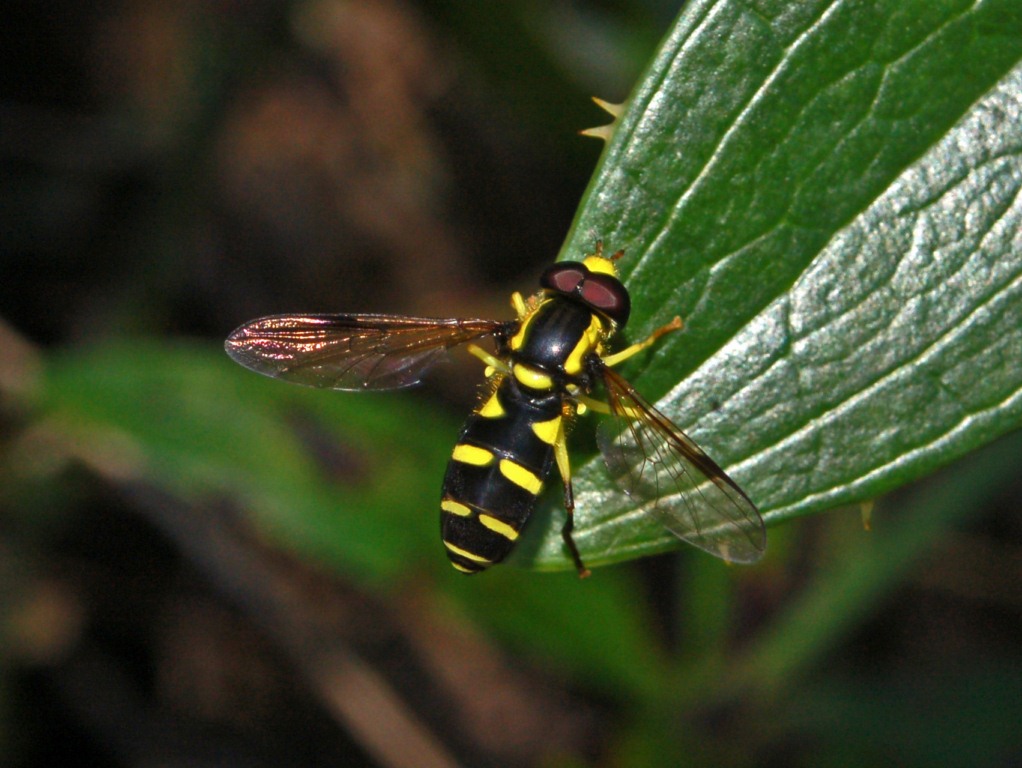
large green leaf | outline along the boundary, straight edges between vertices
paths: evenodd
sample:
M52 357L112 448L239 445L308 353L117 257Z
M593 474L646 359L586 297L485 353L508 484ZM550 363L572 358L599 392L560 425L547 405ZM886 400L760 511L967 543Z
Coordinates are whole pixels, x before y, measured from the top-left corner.
M952 0L869 2L749 2L705 0L688 5L622 114L563 251L564 258L577 258L601 238L611 249L626 248L621 265L635 303L629 334L635 340L679 313L687 326L625 372L740 482L771 522L868 499L929 472L1018 425L1022 408L1022 246L1019 227L1022 131L1022 5L1012 0L975 3ZM577 541L589 563L608 562L668 548L673 540L613 487L596 458L576 471ZM550 516L532 557L540 567L566 567L557 514Z

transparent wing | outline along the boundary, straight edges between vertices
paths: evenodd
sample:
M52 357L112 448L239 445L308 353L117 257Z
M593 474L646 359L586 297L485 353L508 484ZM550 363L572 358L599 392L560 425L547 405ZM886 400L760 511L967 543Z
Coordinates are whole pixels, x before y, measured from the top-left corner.
M419 318L376 314L313 314L309 315L281 315L264 317L242 325L226 339L225 348L229 356L242 365L261 374L309 386L345 390L378 390L405 387L417 383L428 368L440 360L449 348L484 336L506 334L513 323L492 320Z
M653 407L620 375L605 366L602 372L614 423L601 428L598 437L605 460L613 477L639 507L645 507L675 535L689 543L729 562L750 563L759 560L765 550L766 538L764 524L754 504L727 474L662 413Z

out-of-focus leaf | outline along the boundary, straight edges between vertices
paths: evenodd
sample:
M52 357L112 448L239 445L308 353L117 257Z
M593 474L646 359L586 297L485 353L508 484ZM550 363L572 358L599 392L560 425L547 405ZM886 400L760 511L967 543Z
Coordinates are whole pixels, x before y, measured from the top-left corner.
M391 574L437 551L438 504L439 482L457 428L408 399L369 394L347 397L334 392L289 386L254 376L231 363L218 348L134 342L94 348L55 357L48 364L39 405L43 423L56 439L74 440L76 453L117 466L199 504L227 497L237 501L274 535L362 577Z
M556 662L559 674L568 675L594 689L636 701L659 691L667 674L668 660L660 644L653 635L646 612L649 608L640 597L642 590L633 573L623 569L609 569L588 580L579 580L575 574L536 574L524 579L522 570L503 565L480 576L448 583L447 590L460 598L478 621L490 627L509 644L530 655L536 655L541 663Z
M607 571L598 582L581 582L573 575L538 575L524 582L522 571L510 565L470 579L449 567L438 537L439 484L458 427L429 413L405 395L317 391L255 376L230 362L221 350L200 346L130 342L57 355L48 361L36 413L48 436L115 475L151 483L200 506L228 497L253 514L262 528L274 537L359 579L399 578L415 571L431 570L440 588L460 600L477 621L545 660L559 660L565 671L594 687L638 697L656 687L666 662L650 634L641 605L634 600L636 586L625 571Z

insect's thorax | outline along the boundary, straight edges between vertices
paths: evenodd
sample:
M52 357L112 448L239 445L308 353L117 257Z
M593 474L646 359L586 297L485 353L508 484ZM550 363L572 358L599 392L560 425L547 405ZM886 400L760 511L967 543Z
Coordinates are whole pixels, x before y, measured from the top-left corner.
M523 318L519 329L509 342L511 372L518 383L529 390L547 392L563 388L569 384L585 385L586 363L589 356L602 354L604 344L613 330L609 322L581 304L558 296L544 298Z

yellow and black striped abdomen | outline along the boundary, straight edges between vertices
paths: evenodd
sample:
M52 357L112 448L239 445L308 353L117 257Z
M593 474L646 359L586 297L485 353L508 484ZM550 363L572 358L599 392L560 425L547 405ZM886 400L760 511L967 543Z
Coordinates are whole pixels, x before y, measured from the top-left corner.
M443 483L441 525L442 539L454 567L466 573L478 572L504 559L514 546L520 531L531 514L553 462L553 445L559 432L562 415L561 395L554 392L537 397L525 395L512 377L504 377L490 396L468 419L452 454Z

